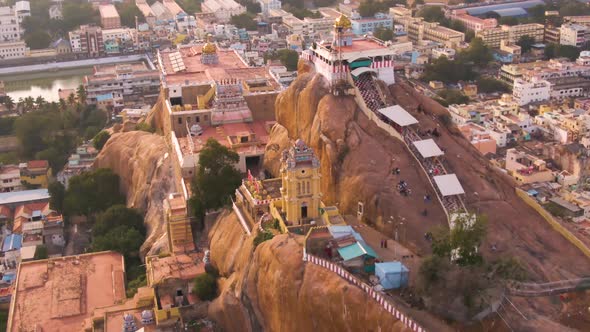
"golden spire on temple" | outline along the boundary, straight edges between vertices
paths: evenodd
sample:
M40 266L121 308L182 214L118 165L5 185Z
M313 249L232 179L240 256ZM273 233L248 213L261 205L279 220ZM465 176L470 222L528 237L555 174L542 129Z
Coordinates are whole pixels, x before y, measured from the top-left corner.
M202 49L202 52L206 54L212 54L216 53L217 49L216 45L212 42L212 38L211 34L208 34L207 38L207 42L204 45Z
M340 28L344 30L346 29L350 29L352 27L351 22L347 16L343 14L342 14L335 20L334 27L336 28Z

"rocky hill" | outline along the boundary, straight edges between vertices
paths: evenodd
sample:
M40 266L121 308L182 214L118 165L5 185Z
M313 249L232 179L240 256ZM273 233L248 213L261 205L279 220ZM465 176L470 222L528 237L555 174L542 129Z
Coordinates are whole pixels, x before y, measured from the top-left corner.
M168 153L168 147L163 136L140 131L129 131L131 132L114 133L103 148L97 157L94 166L98 168L110 168L120 176L122 192L126 194L128 206L139 210L145 214L145 222L148 233L148 237L141 250L143 254L151 250L156 252L161 248L166 246L166 231L162 205L164 199L169 193L178 191L177 179L175 178L172 163L172 155Z
M424 203L423 196L427 194L435 198L433 190L415 160L407 153L404 144L390 137L367 118L357 106L353 97L335 97L327 90L325 78L314 73L301 61L299 78L277 98L276 108L276 117L278 124L273 127L265 155L265 167L277 176L279 168L281 152L288 147L290 141L300 137L311 146L320 159L321 164L323 200L328 204L337 204L342 211L349 214L356 214L358 201L364 203L367 220L391 234L393 225L386 222L391 218L396 222L405 221L407 240L420 252L429 252L429 246L422 235L434 226L447 226L445 213L439 205ZM412 190L412 195L408 197L401 195L395 188L400 179L406 181ZM394 168L401 168L400 175L391 174ZM421 212L428 208L428 218L424 217ZM407 209L407 206L415 206L415 209Z
M209 237L212 262L219 270L221 276L220 283L221 294L209 307L209 316L216 321L227 331L393 331L409 331L404 325L386 312L360 288L353 286L336 274L318 266L302 262L302 236L283 234L261 244L254 250L253 245L253 238L245 235L235 214L226 212L219 218L210 232ZM434 323L438 331L445 331L445 327Z

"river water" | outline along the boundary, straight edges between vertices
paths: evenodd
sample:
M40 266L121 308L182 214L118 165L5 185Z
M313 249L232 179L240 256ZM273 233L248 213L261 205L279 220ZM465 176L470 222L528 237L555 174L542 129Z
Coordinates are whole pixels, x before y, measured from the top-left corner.
M59 96L58 91L61 89L75 89L82 83L85 75L92 74L93 67L82 67L84 68L69 69L17 75L0 76L0 80L4 81L6 94L11 96L16 103L21 98L42 96L48 101L59 101Z

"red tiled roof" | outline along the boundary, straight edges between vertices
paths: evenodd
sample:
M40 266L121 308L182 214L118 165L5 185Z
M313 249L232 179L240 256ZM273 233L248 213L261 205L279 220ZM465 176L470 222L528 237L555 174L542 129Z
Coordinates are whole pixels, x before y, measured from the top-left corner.
M27 162L27 167L30 168L48 168L49 166L48 161L46 160L32 160Z

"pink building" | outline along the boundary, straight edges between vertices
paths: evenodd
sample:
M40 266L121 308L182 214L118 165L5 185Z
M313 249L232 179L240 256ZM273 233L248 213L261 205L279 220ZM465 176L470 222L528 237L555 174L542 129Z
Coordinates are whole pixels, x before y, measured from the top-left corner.
M464 11L455 11L450 15L450 19L459 21L463 23L467 29L475 31L475 32L488 29L494 28L499 24L495 18L482 19L482 18L472 16L468 14Z
M468 123L459 127L459 129L465 138L483 155L490 153L495 154L497 145L496 142L486 130L484 127L472 123Z

